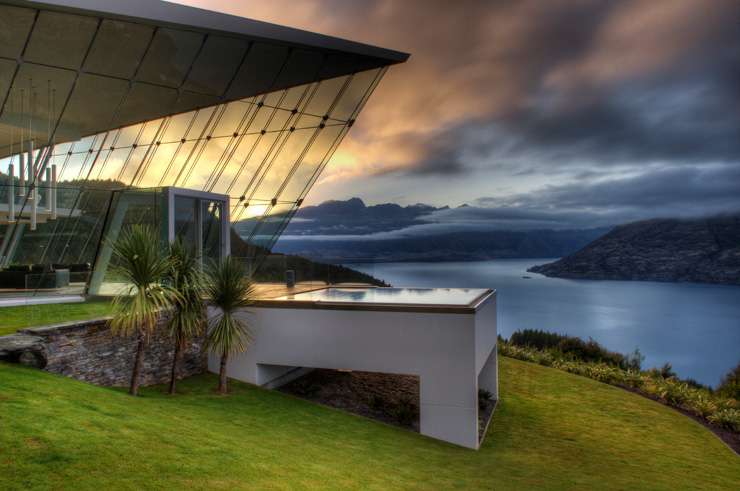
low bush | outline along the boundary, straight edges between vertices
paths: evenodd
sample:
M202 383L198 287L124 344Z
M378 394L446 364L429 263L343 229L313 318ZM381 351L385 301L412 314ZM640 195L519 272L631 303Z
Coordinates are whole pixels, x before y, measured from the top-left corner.
M493 395L490 391L483 389L478 389L478 402L479 410L484 410L493 400Z
M499 353L502 355L551 367L613 385L635 389L638 393L658 399L668 405L688 411L713 425L740 433L740 410L736 398L725 396L728 389L722 392L723 385L715 392L704 386L695 382L677 379L669 363L658 369L653 369L642 371L632 368L626 368L602 361L581 360L557 350L528 347L504 341L499 341ZM731 381L736 369L724 378ZM729 386L730 394L734 383L730 381L725 387ZM541 339L548 340L544 335Z
M530 348L534 348L540 351L551 352L558 356L581 361L594 362L599 362L626 369L639 370L644 359L637 348L630 356L608 350L589 337L588 342L576 337L539 330L525 329L513 333L508 342L513 345Z
M711 423L734 432L740 432L740 410L736 409L727 408L725 409L721 409L708 416L707 418Z
M723 378L717 390L718 393L724 397L740 400L740 362L736 367L728 372Z

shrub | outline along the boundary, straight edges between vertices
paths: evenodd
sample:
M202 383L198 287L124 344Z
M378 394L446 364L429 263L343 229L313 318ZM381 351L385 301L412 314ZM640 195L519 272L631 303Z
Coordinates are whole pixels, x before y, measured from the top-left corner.
M634 371L639 372L645 359L645 356L641 354L639 348L635 348L633 352L628 355L624 357L623 368Z
M696 393L687 403L687 408L696 415L703 418L707 418L717 412L718 408L716 402L706 395L701 393Z
M664 384L661 384L658 390L658 396L670 405L681 406L689 397L689 389L688 385L673 378L665 379Z
M710 415L707 418L711 423L729 430L736 432L740 432L740 410L736 409L727 408L721 409Z
M736 400L740 400L740 362L736 367L728 372L722 379L720 385L718 386L717 393L723 397L732 398Z
M541 330L525 329L526 330L517 331L512 334L509 341L512 344L520 346L526 346L536 348L540 350L557 347L558 345L566 336Z
M493 395L490 391L483 389L478 389L478 402L479 410L483 410L491 403L493 399Z
M673 371L671 363L666 362L658 371L659 375L664 379L674 378L678 375Z
M599 343L592 339L585 341L577 337L537 330L526 329L512 333L509 343L516 346L534 348L540 351L560 353L568 358L585 361L602 362L615 366L630 368L636 364L638 368L642 360L642 356L637 349L630 360L622 354L610 351L603 347Z

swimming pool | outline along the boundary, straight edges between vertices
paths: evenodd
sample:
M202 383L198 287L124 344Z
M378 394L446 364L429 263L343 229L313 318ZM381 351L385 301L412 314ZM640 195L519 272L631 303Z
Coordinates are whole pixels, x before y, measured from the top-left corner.
M466 307L471 308L492 291L485 289L455 288L397 288L363 287L330 287L326 288L281 296L273 300L282 301L314 303L351 304L402 306L453 307Z

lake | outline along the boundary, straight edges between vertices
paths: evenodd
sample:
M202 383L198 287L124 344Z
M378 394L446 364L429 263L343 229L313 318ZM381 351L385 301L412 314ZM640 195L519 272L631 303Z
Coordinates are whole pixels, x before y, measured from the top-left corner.
M659 366L669 361L680 377L689 377L715 387L723 375L740 361L740 287L702 284L619 281L573 280L546 277L526 271L528 267L552 261L552 259L517 259L474 262L353 264L348 266L373 275L395 286L412 287L460 287L497 289L498 299L498 331L505 338L518 329L533 328L572 335L587 339L591 337L611 350L629 354L637 347L645 356L644 367Z

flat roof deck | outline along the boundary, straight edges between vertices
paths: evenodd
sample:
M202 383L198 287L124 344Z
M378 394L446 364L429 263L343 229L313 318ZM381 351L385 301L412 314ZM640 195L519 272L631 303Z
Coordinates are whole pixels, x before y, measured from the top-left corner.
M366 285L298 285L291 289L285 287L265 290L255 303L257 307L279 308L390 311L443 313L461 313L466 314L475 313L490 297L495 296L495 291L490 289L440 288L400 288L378 287Z

